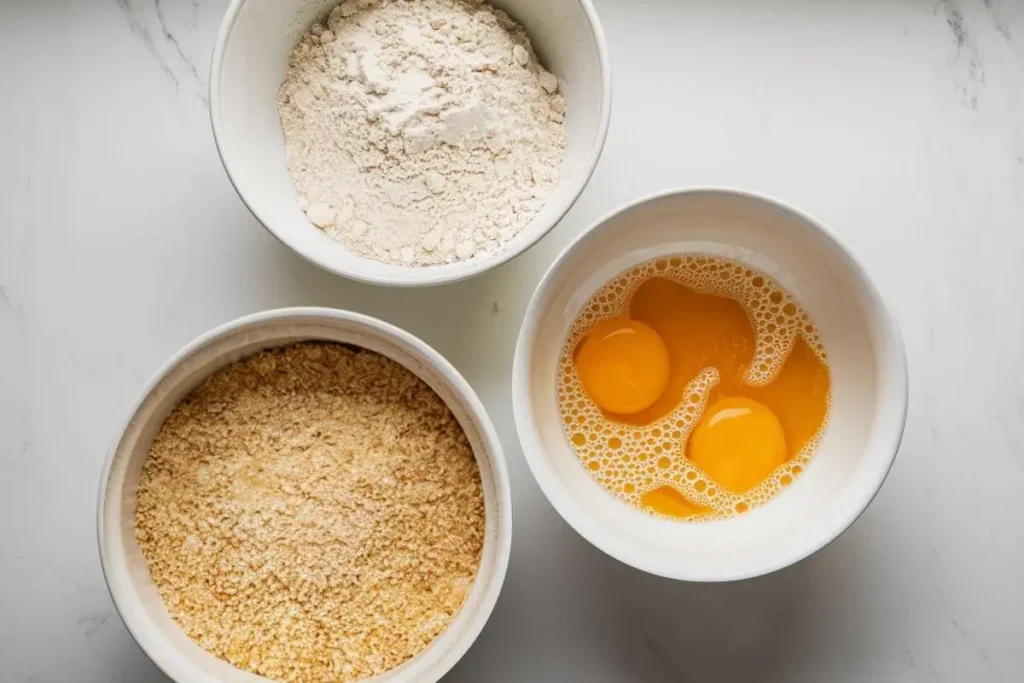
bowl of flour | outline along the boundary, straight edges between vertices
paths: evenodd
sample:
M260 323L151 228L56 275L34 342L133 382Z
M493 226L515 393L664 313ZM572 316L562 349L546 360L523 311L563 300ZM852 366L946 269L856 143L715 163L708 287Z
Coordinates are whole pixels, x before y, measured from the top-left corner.
M610 116L610 73L603 33L589 0L354 0L234 0L227 12L213 56L210 99L214 138L229 178L252 213L279 240L316 265L349 278L383 285L422 286L463 280L508 261L542 238L572 206L591 176L603 146Z

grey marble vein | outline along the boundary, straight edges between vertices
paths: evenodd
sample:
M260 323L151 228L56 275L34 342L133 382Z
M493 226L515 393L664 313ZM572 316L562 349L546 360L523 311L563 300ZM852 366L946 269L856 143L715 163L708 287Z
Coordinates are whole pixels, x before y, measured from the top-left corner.
M978 110L979 106L978 94L986 85L986 72L981 53L975 44L962 11L952 0L942 0L941 5L946 23L950 31L955 44L956 60L964 66L966 81L957 84L962 96L963 104L973 110Z
M175 22L164 0L114 0L126 18L130 29L143 43L148 51L156 60L175 87L175 94L179 94L186 85L183 80L191 82L187 89L192 90L204 107L209 107L205 79L196 62L183 45L183 32L191 32L198 29L199 0L192 0L180 6L187 14L178 13Z
M1007 444L1008 448L1007 452L1014 464L1024 473L1024 455L1019 447L1019 442L1007 419L1002 414L996 414L995 417L1000 426Z
M938 672L932 664L928 663L927 665L928 672L932 680L938 683L944 683L947 679Z
M205 85L195 65L190 58L186 55L179 42L169 28L163 12L161 0L154 0L155 9L161 32L164 37L174 48L183 63L196 82L201 85Z
M1013 39L1012 35L1006 23L999 15L1000 13L994 8L992 0L983 0L984 7L988 10L991 15L997 30L1007 41L1012 41Z
M670 678L673 683L687 683L688 679L663 646L658 643L648 632L644 632L644 644L646 649L651 655L660 669L664 671Z
M971 643L982 657L986 661L990 660L990 656L986 649L971 635L969 634L956 618L951 618L951 622L955 629L960 633L963 638Z
M78 626L81 628L84 638L88 639L97 634L106 624L113 614L110 610L80 617L77 621Z
M152 35L137 15L130 0L114 0L115 4L119 7L126 19L130 29L142 42L160 66L165 75L170 79L174 86L176 93L180 92L180 83L177 76L157 50Z

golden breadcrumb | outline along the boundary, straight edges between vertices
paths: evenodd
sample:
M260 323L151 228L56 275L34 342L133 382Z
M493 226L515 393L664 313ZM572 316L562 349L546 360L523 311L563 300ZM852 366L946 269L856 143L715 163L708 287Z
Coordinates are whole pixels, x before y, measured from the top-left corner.
M450 623L468 595L479 565L484 536L484 504L479 471L464 432L440 398L421 380L400 365L376 353L343 345L309 342L257 353L216 372L173 409L156 437L142 471L134 528L155 584L175 621L203 648L241 668L279 681L316 682L364 679L390 670L425 649Z

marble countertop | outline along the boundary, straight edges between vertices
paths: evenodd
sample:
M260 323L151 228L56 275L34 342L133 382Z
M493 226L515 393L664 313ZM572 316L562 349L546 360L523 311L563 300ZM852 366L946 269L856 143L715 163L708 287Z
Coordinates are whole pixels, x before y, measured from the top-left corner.
M1024 4L1017 0L662 0L595 0L611 49L615 91L611 128L603 158L581 200L550 236L520 259L467 283L419 291L385 290L345 281L308 265L270 237L244 208L221 169L208 123L207 63L226 0L5 0L0 6L0 592L0 679L14 683L167 681L134 644L114 611L98 565L94 510L101 463L137 392L158 364L195 335L239 315L277 306L312 304L356 309L404 326L447 356L482 395L507 449L518 516L507 583L488 627L446 681L677 682L713 681L1024 681L1024 314ZM773 195L813 214L840 233L872 274L903 325L910 360L911 400L907 430L895 467L877 499L850 531L814 557L767 577L722 586L677 583L642 574L606 557L575 534L546 502L526 468L515 437L508 384L514 341L529 295L558 250L597 217L640 194L690 184L730 185Z

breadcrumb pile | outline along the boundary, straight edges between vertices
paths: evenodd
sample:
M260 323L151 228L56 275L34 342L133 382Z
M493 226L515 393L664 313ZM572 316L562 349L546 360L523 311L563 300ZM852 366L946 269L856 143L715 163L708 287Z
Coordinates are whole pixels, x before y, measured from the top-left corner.
M354 681L381 674L421 652L449 625L471 590L480 560L484 536L484 504L479 471L464 432L441 399L421 380L400 365L376 353L339 344L303 343L258 353L226 367L207 379L172 411L156 437L142 472L134 528L155 584L175 621L203 648L238 667L280 681Z

